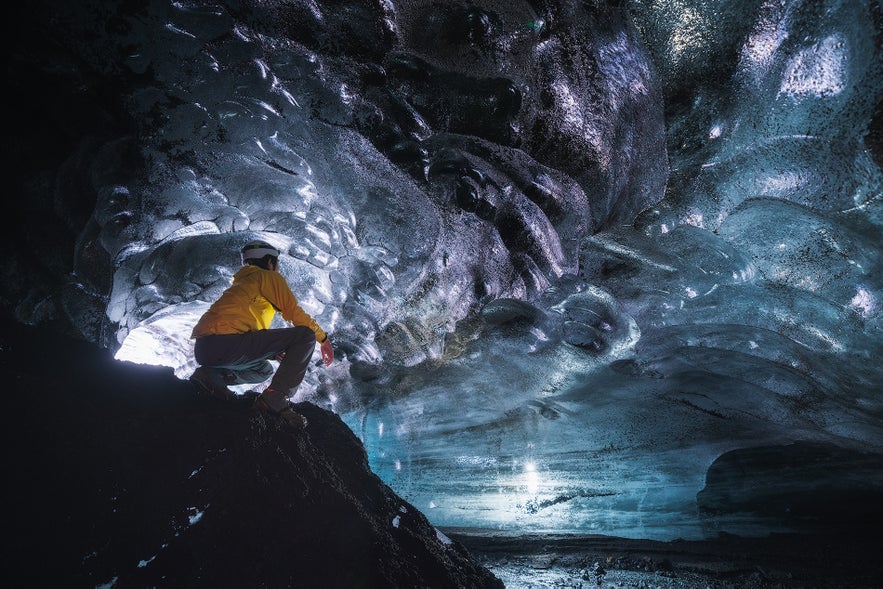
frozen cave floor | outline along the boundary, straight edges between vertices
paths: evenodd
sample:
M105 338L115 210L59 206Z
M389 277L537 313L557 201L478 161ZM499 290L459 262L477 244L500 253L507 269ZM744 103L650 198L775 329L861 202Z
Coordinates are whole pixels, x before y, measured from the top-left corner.
M466 529L443 529L444 533L460 542L510 589L527 589L612 587L695 589L718 588L879 588L883 573L883 562L879 557L879 538L875 530L869 529L840 530L834 533L816 533L772 534L764 537L752 538L723 534L715 539L662 541L631 539L597 535L584 536L547 534L516 537Z

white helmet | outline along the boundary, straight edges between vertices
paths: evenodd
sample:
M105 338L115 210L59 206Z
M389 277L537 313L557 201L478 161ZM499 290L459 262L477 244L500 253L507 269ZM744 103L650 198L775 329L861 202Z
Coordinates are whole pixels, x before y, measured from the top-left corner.
M275 258L278 258L280 254L279 250L267 243L262 241L250 241L243 246L241 250L242 263L245 264L247 260L256 259L261 259L266 256L269 255Z

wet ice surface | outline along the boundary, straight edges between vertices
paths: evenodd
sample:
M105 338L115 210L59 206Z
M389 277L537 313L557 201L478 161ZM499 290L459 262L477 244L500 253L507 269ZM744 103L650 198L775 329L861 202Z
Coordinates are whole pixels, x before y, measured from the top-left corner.
M882 568L875 557L873 534L812 536L776 535L760 539L749 539L725 536L698 542L657 542L596 536L562 536L553 534L515 537L462 530L446 530L454 538L461 542L510 589L577 589L627 587L631 588L706 589L710 588L755 589L818 587L877 587Z
M870 360L881 351L875 332L865 332L857 314L804 291L771 285L759 277L751 264L728 251L726 244L704 230L685 228L678 239L700 243L682 257L635 233L595 235L586 247L592 259L582 267L605 274L604 289L588 288L547 309L510 304L508 316L495 308L456 358L376 384L363 383L359 410L337 409L365 442L375 471L441 526L481 525L496 530L597 532L636 538L698 538L722 528L731 533L754 534L780 529L775 521L735 517L711 525L698 512L696 497L706 484L706 471L721 454L734 449L806 441L826 442L854 449L880 452L880 368Z
M501 565L488 567L503 582L507 589L588 589L592 587L614 587L684 589L706 589L710 586L707 577L697 574L693 575L687 574L679 578L672 578L668 575L654 572L641 572L618 570L608 571L602 568L605 574L599 575L592 571L598 570L594 566L582 569L575 568L548 566L539 563L535 565Z

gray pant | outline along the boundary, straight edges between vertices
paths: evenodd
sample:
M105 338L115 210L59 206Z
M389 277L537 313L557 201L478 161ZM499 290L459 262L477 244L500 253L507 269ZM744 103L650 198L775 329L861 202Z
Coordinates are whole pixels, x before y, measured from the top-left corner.
M204 367L216 370L227 385L252 384L263 382L272 375L272 380L269 386L285 394L292 392L303 380L316 344L315 334L310 328L302 326L288 328L253 331L240 334L209 335L196 338L194 353L196 361ZM269 360L281 354L285 354L275 374Z

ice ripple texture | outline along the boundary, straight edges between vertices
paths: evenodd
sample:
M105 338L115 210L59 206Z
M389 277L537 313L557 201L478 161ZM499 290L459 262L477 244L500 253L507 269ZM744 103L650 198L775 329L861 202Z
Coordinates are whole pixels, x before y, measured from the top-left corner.
M97 207L81 241L72 310L97 291L88 282L95 257L106 256L114 278L104 304L118 358L170 365L184 378L191 372L189 327L230 280L241 242L259 236L283 250L282 271L309 310L333 333L340 360L329 371L313 370L297 395L339 412L363 439L376 472L439 525L608 533L642 537L690 537L703 533L695 498L714 459L731 449L808 440L882 451L880 386L880 169L864 141L881 96L881 68L872 11L867 2L704 2L681 9L652 3L546 3L368 2L153 3L139 14L119 14L100 38L106 51L84 51L82 59L125 79L125 106L139 125L137 137L110 144L93 165ZM76 7L57 17L78 33ZM120 153L132 153L139 165L120 171Z

